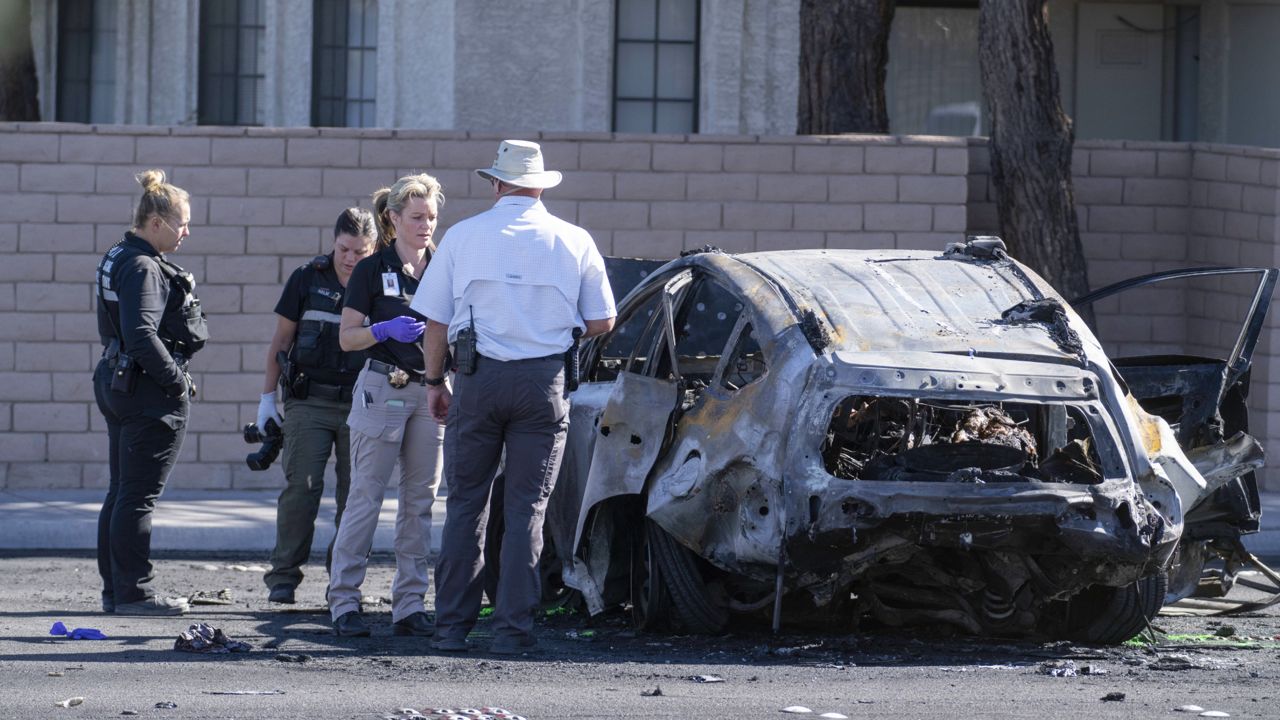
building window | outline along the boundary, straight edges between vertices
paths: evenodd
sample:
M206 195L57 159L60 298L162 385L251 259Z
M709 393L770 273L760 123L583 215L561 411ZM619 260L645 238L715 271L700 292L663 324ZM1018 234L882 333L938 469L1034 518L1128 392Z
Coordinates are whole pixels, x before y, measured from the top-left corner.
M697 131L698 116L699 0L616 0L613 130L621 132L693 133Z
M200 0L200 33L198 123L210 125L262 125L264 121L262 100L263 72L264 0Z
M978 3L935 1L898 4L891 27L886 83L886 95L891 134L922 134L964 136L985 134L990 125L985 110L978 56Z
M376 0L316 0L314 7L314 36L312 125L320 126L373 127L376 123L376 83L377 67L376 46L378 19Z
M114 121L116 27L116 0L60 0L57 7L58 40L57 55L56 117L57 121L107 123Z

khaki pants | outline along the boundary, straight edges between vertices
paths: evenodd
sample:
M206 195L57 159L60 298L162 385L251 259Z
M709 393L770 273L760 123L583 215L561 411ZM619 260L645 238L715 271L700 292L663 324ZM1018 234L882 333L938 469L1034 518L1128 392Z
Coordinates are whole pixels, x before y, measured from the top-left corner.
M324 491L324 475L330 454L335 454L336 487L334 492L337 508L334 528L340 528L350 484L350 465L347 420L351 403L335 400L309 398L305 400L291 399L285 401L284 444L281 457L287 483L278 500L276 544L271 556L271 570L263 577L267 587L284 584L295 588L303 578L302 567L310 556L316 520ZM326 558L326 568L331 561L333 545L331 541Z
M444 430L427 412L425 387L414 383L398 390L388 385L387 376L364 369L356 382L348 424L350 429L351 485L343 518L334 546L328 597L332 619L360 608L360 588L366 573L367 561L388 481L397 459L400 463L399 503L394 538L396 569L392 590L392 617L394 622L424 609L424 596L428 588L431 513L440 481Z

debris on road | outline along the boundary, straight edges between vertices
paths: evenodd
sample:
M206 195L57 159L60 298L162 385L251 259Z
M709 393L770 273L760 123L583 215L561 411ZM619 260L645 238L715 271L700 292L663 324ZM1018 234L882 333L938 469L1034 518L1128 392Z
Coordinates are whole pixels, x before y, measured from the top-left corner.
M808 714L812 713L812 709L802 706L794 705L796 706L790 706L782 709L780 712L794 714Z
M1223 625L1215 630L1213 634L1218 637L1231 637L1236 634L1236 630L1234 626L1230 625Z
M176 709L178 706L176 702L170 701L155 702L154 709Z
M230 605L235 602L228 587L217 591L196 590L187 598L190 605Z
M1127 695L1123 692L1109 692L1100 699L1105 702L1124 701Z
M1075 662L1071 660L1059 660L1043 663L1040 667L1039 674L1054 677L1075 677L1078 673Z
M722 678L714 675L693 675L688 677L689 680L696 683L722 683L726 681Z
M641 696L646 697L655 697L662 696L663 692L659 686L655 686L652 690L642 690L640 693Z
M48 677L62 677L66 674L61 671L50 671L46 673Z
M1100 676L1109 674L1108 670L1099 666L1089 665L1085 665L1080 667L1079 671L1081 675L1094 676Z
M120 714L126 716L134 716L140 714L136 710L126 709L127 710L122 710Z
M181 652L216 654L222 654L236 652L247 652L252 648L249 644L231 639L225 635L222 630L204 623L194 623L185 631L181 632L175 642L174 649Z
M793 657L810 650L819 649L822 647L822 643L809 643L796 646L769 648L766 653L781 657Z
M1227 718L1231 717L1229 713L1224 712L1220 711L1206 711L1199 714L1200 717L1219 718Z
M211 691L203 690L201 694L212 695L254 696L282 695L287 694L282 690L245 690L223 691Z
M50 629L49 634L55 636L63 636L73 640L100 640L107 639L107 636L101 631L95 628L76 628L70 631L62 621L55 621Z
M1197 713L1197 714L1205 711L1204 707L1192 704L1184 705L1175 708L1175 712Z
M826 712L818 716L821 718L826 718L830 720L848 720L848 716L837 712Z
M301 653L278 653L275 657L276 661L287 663L304 663L312 659L309 655Z
M84 702L84 697L72 697L55 703L56 707L68 708L80 705Z
M1202 667L1188 655L1184 654L1167 654L1161 656L1147 666L1153 670L1178 671L1201 668Z

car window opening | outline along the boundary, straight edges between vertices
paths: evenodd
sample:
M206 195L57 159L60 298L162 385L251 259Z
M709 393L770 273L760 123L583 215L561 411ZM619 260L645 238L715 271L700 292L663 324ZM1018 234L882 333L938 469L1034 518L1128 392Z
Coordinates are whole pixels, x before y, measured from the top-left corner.
M1071 405L945 401L895 397L849 396L835 406L822 451L826 472L845 480L984 483L1007 482L1101 483L1104 476L1091 431L1082 409Z

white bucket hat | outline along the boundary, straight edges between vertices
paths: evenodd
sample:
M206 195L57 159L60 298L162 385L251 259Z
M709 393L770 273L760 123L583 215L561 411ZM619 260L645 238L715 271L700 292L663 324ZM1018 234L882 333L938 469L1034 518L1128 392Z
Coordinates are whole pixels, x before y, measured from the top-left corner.
M558 171L545 170L540 147L537 143L519 140L506 140L501 143L491 167L474 170L478 175L486 179L496 179L513 186L524 188L545 189L557 186L562 180L562 174Z

